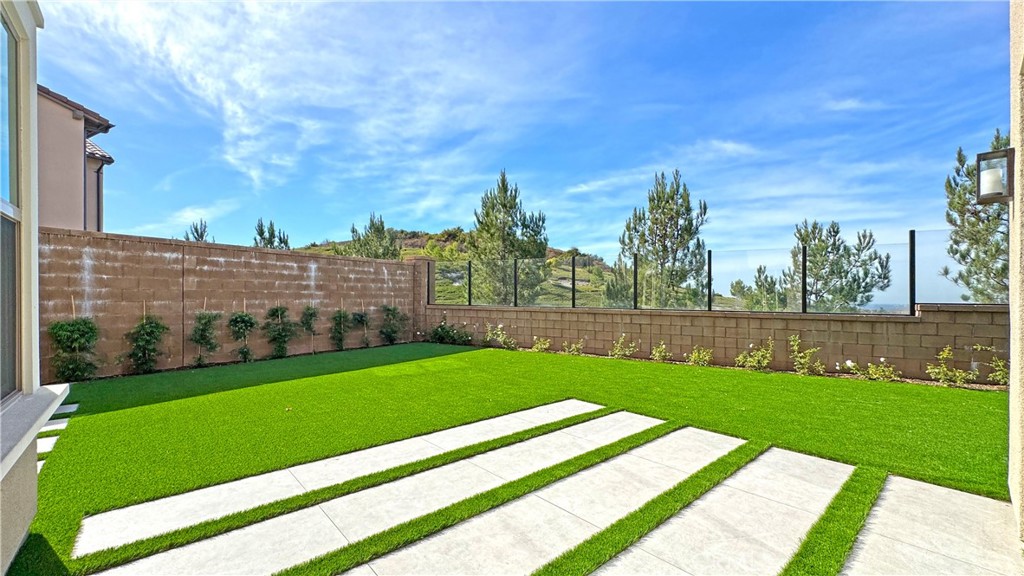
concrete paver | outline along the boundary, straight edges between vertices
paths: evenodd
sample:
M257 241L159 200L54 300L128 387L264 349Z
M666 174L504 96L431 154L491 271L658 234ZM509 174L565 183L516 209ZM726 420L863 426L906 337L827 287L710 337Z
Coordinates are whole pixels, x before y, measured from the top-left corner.
M55 415L64 414L69 414L78 410L79 404L75 403L73 404L63 405L58 407L54 412Z
M601 575L683 573L694 574L761 574L776 573L782 569L799 546L802 539L852 472L852 466L772 448L646 536L632 547L597 571ZM665 564L647 561L637 550L648 553Z
M48 453L53 449L59 437L52 436L51 437L41 438L36 439L37 452L40 454Z
M1014 537L1015 525L1011 504L1004 502L900 477L890 476L868 518L844 572L848 574L882 574L963 573L1024 574L1019 545Z
M600 423L618 430L622 437L652 427L662 421L642 416L617 413L517 444L338 498L315 507L288 514L122 566L125 571L110 574L209 574L226 565L227 560L216 560L216 550L222 550L231 560L229 573L264 574L287 567L275 561L271 570L252 534L273 534L273 550L306 547L301 522L289 522L289 516L305 517L312 508L324 516L347 542L360 539L507 482L507 478L498 477L477 464L476 460L488 455L490 464L499 463L502 458L518 458L518 447L542 444L552 435L564 436L576 443L575 450L550 455L551 461L534 460L535 470L520 470L524 475L590 450L600 445L577 436L596 437L612 442L620 437L607 437ZM312 546L305 552L279 556L297 564L325 553L322 547ZM260 527L272 523L286 527L275 531L264 530ZM137 563L142 567L137 571L131 570Z
M545 423L600 409L599 405L577 400L567 400L384 445L193 491L91 516L84 519L73 552L73 558L172 531L373 473L427 458L455 448L497 438Z
M485 513L431 537L369 563L376 574L528 574L687 477L695 470L723 455L744 441L688 428L675 432L634 450L562 480L535 493ZM705 446L704 450L680 449L691 442ZM668 461L663 463L646 458L641 453Z
M53 431L62 430L66 428L69 420L65 418L66 419L55 419L51 420L44 424L40 430L40 432L49 432Z

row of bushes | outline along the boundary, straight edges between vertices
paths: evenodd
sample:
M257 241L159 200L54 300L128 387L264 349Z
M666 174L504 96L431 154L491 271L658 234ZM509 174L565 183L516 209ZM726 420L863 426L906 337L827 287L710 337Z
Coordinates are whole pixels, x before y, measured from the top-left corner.
M945 385L960 386L979 380L980 371L974 366L970 371L953 367L953 346L946 346L936 355L937 363L927 365L926 372L935 380ZM788 338L789 359L796 373L803 375L826 375L825 364L817 357L820 347L803 348L799 336L794 334ZM897 381L902 380L902 373L882 357L877 364L869 362L863 367L851 360L835 364L835 371L868 380ZM769 371L775 354L775 344L771 338L759 345L751 343L749 349L740 353L735 360L736 367L759 371ZM445 318L426 335L430 342L465 345L473 344L472 334L464 328L450 325ZM975 345L973 351L992 353L991 361L979 363L989 367L988 381L994 384L1009 385L1009 366L1006 360L996 355L995 347ZM504 330L503 325L492 325L487 323L483 344L511 350L520 350L518 342ZM639 349L640 342L627 339L627 335L623 333L612 345L608 352L610 358L632 358ZM710 366L713 361L713 350L696 345L689 354L683 354L683 363L699 366ZM670 361L674 356L662 340L651 350L650 359L656 361ZM562 342L562 353L582 356L584 343L582 339L577 342ZM540 352L550 351L551 339L534 337L530 350Z
M234 312L227 319L227 326L231 339L240 344L233 351L243 363L255 360L249 345L249 338L258 327L273 349L268 358L282 358L287 356L289 344L304 332L311 337L311 350L316 353L312 338L317 334L316 323L320 317L320 308L309 305L304 308L298 321L291 320L287 306L276 306L268 310L261 324L254 315L247 312ZM99 327L93 318L83 317L49 324L48 331L56 349L52 362L57 379L61 381L82 381L94 377L99 367L95 351L99 336ZM129 344L129 351L117 357L117 364L125 364L129 374L143 374L153 372L160 357L164 355L161 346L163 337L170 329L159 317L145 313L139 323L124 335ZM224 314L205 310L196 313L193 328L187 339L198 348L193 366L207 365L208 355L220 350L221 344L217 337L218 325ZM367 348L370 344L369 334L370 320L368 313L337 310L330 318L329 337L336 350L343 350L347 334L354 328L363 327L362 345ZM385 305L381 307L383 315L378 332L386 345L395 344L406 329L409 318L396 307Z

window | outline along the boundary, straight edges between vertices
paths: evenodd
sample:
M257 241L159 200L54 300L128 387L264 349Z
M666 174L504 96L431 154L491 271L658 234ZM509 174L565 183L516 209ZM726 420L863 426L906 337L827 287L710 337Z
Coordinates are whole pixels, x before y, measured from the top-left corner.
M16 63L16 39L4 20L3 25L3 38L0 44L0 135L0 399L8 397L18 389L20 346L18 335L20 310L19 277L20 258L19 253L20 219L18 184L18 155Z

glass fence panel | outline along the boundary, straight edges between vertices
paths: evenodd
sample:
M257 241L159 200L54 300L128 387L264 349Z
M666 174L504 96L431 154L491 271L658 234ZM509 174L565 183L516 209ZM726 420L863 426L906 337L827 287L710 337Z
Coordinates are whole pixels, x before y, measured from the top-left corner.
M797 312L801 311L800 274L800 254L793 255L789 249L769 250L712 251L712 266L713 310L744 311Z
M576 297L577 307L629 309L633 308L633 271L632 260L618 260L610 265L602 260L586 257L578 257L576 261Z
M434 303L443 304L464 305L468 303L468 263L464 261L457 262L445 261L437 261L434 265Z
M809 249L808 254L807 292L808 312L817 313L904 314L909 314L909 286L910 280L908 243L876 245L860 257L853 253L848 257L836 257L834 253ZM855 244L849 243L847 247L855 248Z
M687 310L700 309L707 310L707 254L704 249L690 255L682 261L672 261L668 259L658 260L649 257L638 259L638 307L644 309L678 309Z
M518 285L519 291L518 306L535 306L568 307L572 306L571 273L571 260L552 258L551 260L541 259L523 259L518 261L519 276Z
M1008 295L1008 252L1000 250L995 265L980 267L977 271L964 268L964 260L950 255L950 230L916 231L916 275L917 303L972 303L981 304L1006 303ZM957 252L953 245L953 253Z
M472 305L507 306L512 306L514 299L514 260L483 260L481 261L472 261Z

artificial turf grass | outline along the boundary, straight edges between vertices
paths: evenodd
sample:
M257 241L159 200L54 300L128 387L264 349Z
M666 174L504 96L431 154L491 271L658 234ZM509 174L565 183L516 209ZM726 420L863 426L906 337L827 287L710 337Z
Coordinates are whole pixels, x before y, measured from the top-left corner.
M1007 394L888 383L549 354L526 354L492 349L416 344L106 380L72 386L71 399L81 404L40 476L40 508L29 539L10 574L59 574L68 559L82 516L328 457L541 404L573 397L738 437L765 441L780 447L1006 500ZM38 569L20 558L30 550L32 558L51 558ZM288 373L313 376L283 380Z
M339 574L502 505L527 495L564 478L601 463L684 427L681 423L666 422L617 441L461 501L361 540L307 562L276 573L277 576L328 576Z
M768 449L769 445L765 442L749 441L706 466L582 543L553 560L535 572L534 576L586 575L591 573L635 543Z
M833 576L840 573L868 516L884 485L887 475L883 470L859 467L853 473L809 532L798 550L779 576Z
M360 477L341 483L312 491L167 533L131 543L117 548L100 551L73 559L68 569L73 574L87 574L106 569L167 550L208 538L363 490L377 486L490 451L514 444L614 413L619 411L611 408L604 408L532 428L499 438L456 449L418 461Z

